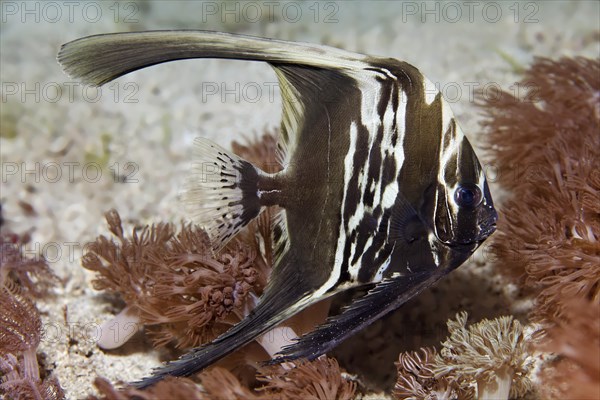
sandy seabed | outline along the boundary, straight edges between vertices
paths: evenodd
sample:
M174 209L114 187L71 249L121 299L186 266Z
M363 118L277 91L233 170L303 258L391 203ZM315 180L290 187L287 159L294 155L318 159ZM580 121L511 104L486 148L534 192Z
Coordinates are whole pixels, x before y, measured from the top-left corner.
M127 75L99 90L81 85L63 74L55 58L61 44L85 35L121 31L156 29L207 29L326 44L363 53L398 58L412 63L439 86L475 147L480 143L479 113L473 102L474 89L502 88L519 92L517 68L527 66L535 56L599 56L599 3L594 1L508 2L444 2L239 2L94 2L51 2L3 2L0 31L2 99L0 152L2 167L1 198L6 230L31 233L32 241L25 248L30 255L42 254L65 283L56 289L56 296L38 303L47 332L38 351L43 354L43 364L58 377L69 398L80 398L91 392L91 383L98 374L112 380L132 381L145 375L160 362L161 352L148 350L141 334L119 352L103 352L94 345L95 329L119 309L89 285L93 275L79 266L84 245L107 231L103 215L109 208L117 208L127 226L185 219L178 197L192 159L191 143L196 136L207 137L224 146L279 124L281 103L274 73L266 64L215 60L192 60L160 65ZM393 363L399 351L437 343L445 334L444 321L461 308L470 312L474 320L505 314L519 315L527 310L527 302L515 297L515 289L491 272L479 256L422 296L337 349L335 354L347 368L364 373L377 389L395 380ZM481 155L482 162L493 171L493 161ZM36 213L27 213L21 203L29 203Z

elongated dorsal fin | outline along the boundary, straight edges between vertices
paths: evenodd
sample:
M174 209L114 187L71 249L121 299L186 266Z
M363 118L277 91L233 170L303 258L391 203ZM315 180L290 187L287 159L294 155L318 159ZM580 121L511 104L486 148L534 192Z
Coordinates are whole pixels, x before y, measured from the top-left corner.
M318 98L324 91L323 87L336 88L335 79L328 86L327 81L331 80L321 74L310 73L311 69L337 71L341 74L368 67L367 56L327 46L270 39L218 32L187 30L155 31L105 34L89 36L64 44L59 51L58 60L67 74L88 84L100 86L130 72L157 64L176 60L196 58L214 58L259 61L267 62L274 68L280 83L283 103L283 114L280 138L281 146L286 152L289 160L296 147L305 117L305 105L309 103L318 103L323 100ZM320 76L319 82L313 81L316 76Z
M57 58L67 74L88 84L100 86L130 72L153 65L170 61L194 58L217 58L262 61L270 63L293 64L319 68L340 70L361 68L367 66L365 62L367 56L339 49L321 45L286 41L218 32L194 30L172 30L102 34L81 38L65 44L61 48Z

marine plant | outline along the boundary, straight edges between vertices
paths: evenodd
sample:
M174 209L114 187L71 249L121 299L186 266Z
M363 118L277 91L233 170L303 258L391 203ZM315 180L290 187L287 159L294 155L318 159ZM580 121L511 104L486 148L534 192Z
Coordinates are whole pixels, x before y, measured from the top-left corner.
M98 273L93 283L95 289L119 294L128 305L109 325L117 323L121 326L143 324L150 328L150 334L155 345L164 346L175 339L177 347L196 346L212 339L239 320L251 289L258 291L265 281L258 278L259 270L254 264L256 255L249 246L239 243L234 244L219 256L213 256L207 236L200 228L184 224L177 233L172 224L160 223L142 228L139 232L134 229L131 238L125 237L119 215L114 209L106 213L109 229L117 241L101 236L90 245L82 261L83 267ZM105 348L116 348L132 336L119 335L120 342L110 342L113 337L108 329L103 329L110 337L101 337L99 345Z
M548 329L547 336L539 349L559 355L552 362L552 368L546 368L541 377L541 391L543 397L560 399L573 398L591 400L600 398L600 323L599 319L600 311L600 304L591 304L585 301L576 299L564 305L567 311L564 318L556 318L554 325Z
M478 399L483 400L517 398L531 390L532 384L528 376L532 361L528 349L529 339L519 321L509 316L500 317L493 320L485 319L466 328L467 315L464 311L456 315L456 320L448 320L449 337L442 344L442 348L435 361L436 366L434 370L436 377L454 376L461 380L470 379L476 382Z

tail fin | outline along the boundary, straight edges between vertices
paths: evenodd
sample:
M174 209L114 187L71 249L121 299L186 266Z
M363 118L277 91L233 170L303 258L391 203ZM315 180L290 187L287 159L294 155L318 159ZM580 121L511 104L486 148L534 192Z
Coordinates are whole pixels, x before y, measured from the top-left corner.
M183 195L187 210L196 223L206 230L210 238L214 250L218 251L234 236L253 219L258 216L262 209L258 195L258 184L259 176L264 173L245 160L205 138L197 138L195 142L197 158L193 166L193 173L188 181L187 188Z

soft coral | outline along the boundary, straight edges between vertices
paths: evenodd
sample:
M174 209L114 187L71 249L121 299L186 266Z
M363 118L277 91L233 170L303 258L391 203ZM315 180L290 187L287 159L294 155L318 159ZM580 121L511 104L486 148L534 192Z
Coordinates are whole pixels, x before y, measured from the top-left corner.
M54 400L63 398L64 394L57 380L53 376L41 380L36 351L42 336L42 324L39 313L31 297L40 297L46 295L51 285L59 280L42 258L29 258L24 256L22 246L28 241L15 234L2 233L0 237L0 310L0 367L2 374L0 386L0 393L5 394L11 398L20 399L32 398Z
M510 197L501 208L502 213L493 242L504 272L509 272L514 276L525 277L525 286L538 294L535 313L538 320L551 320L554 315L561 313L564 300L576 297L600 303L600 143L600 94L600 61L581 58L564 58L557 61L539 58L527 72L521 85L530 88L527 98L521 99L506 92L500 92L482 104L487 117L484 123L489 137L489 148L498 164L498 182L511 191Z
M212 339L242 318L245 301L257 279L258 273L252 264L257 255L249 246L234 242L221 254L213 256L207 234L199 228L183 224L177 233L173 225L161 223L145 227L139 232L134 230L131 239L124 236L121 220L115 209L105 214L110 230L116 237L117 242L101 235L89 248L82 260L83 267L99 273L93 281L95 289L119 293L129 307L119 316L129 315L129 320L121 319L121 323L138 321L151 327L155 345L162 346L176 339L178 347L195 346ZM100 342L109 348L122 343L107 344L103 337Z

